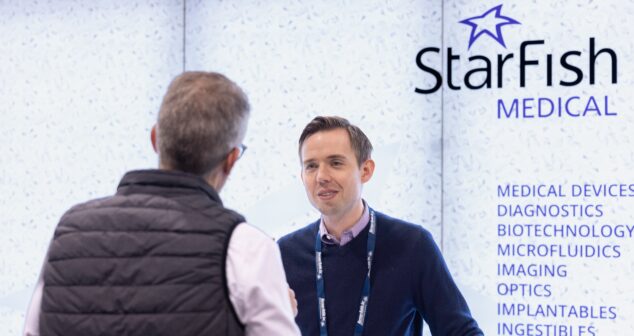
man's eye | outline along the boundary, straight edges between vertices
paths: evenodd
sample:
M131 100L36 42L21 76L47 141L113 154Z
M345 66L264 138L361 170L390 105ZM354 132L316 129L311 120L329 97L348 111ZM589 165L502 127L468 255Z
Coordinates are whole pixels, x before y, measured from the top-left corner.
M332 165L336 167L339 166L343 165L343 162L339 161L334 161L333 160Z
M305 166L306 171L307 170L314 169L318 166L315 164L309 164Z

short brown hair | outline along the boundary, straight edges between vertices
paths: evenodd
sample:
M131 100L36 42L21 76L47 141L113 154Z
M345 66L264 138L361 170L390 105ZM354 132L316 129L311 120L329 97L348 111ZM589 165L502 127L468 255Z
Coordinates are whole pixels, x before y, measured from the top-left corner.
M344 129L348 133L352 148L355 154L359 166L367 160L371 158L371 154L373 149L372 145L370 141L360 128L350 123L347 119L336 116L318 116L306 125L299 139L299 154L301 159L301 151L303 144L307 138L316 133L324 131L339 129Z
M250 107L246 96L242 89L222 74L211 72L184 72L172 81L163 99L158 118L158 149L161 162L170 168L198 175L205 175L214 170L245 133Z

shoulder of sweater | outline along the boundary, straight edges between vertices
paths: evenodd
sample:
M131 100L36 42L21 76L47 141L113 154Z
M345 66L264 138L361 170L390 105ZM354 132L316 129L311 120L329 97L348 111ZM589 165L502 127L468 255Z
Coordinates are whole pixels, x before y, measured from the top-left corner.
M419 239L426 241L434 241L431 233L420 225L411 223L397 218L392 217L381 212L375 211L377 222L377 230L380 230L391 236L412 238Z
M278 243L281 249L292 246L297 244L312 243L314 239L314 235L315 233L314 229L319 221L316 221L309 224L304 227L290 233L278 239Z
M415 232L426 233L430 232L424 228L420 225L408 222L404 220L392 217L386 214L376 211L375 212L377 220L377 223L384 223L393 224L389 228L396 230L403 231L411 233Z

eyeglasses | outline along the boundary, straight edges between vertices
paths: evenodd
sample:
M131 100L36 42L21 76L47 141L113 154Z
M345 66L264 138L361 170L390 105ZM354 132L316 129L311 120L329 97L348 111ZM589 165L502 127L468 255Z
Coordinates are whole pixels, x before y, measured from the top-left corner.
M247 148L248 147L243 144L241 144L237 147L239 151L238 158L239 159L240 159L246 150Z

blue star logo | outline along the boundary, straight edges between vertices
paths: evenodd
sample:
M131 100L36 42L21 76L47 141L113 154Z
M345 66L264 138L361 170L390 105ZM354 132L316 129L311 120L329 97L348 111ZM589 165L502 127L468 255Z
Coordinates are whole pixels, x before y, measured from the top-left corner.
M509 17L501 15L501 10L502 6L501 4L490 9L480 16L475 16L458 22L471 26L472 30L470 36L468 49L470 49L474 42L482 35L488 35L494 39L506 49L506 46L502 35L501 28L502 26L512 24L519 24L521 23Z

